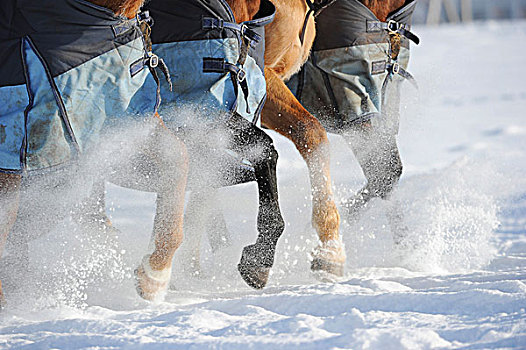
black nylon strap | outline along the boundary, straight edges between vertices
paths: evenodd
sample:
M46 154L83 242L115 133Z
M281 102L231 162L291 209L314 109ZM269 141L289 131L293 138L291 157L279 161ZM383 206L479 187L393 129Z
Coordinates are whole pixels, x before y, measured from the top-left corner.
M316 1L306 0L306 2L310 10L308 10L313 12L314 17L317 17L321 12L322 11L336 1L337 0L322 0Z
M224 73L230 73L234 89L236 96L238 96L238 86L241 87L246 103L247 108L246 111L249 115L251 113L248 102L249 90L248 85L246 79L246 73L244 69L234 64L228 62L223 58L209 58L203 58L203 72Z
M152 43L150 35L151 31L151 27L154 23L152 18L149 15L149 11L145 11L138 14L136 18L136 21L142 33L145 54L144 57L132 63L130 67L130 72L132 77L140 72L147 66L155 81L157 86L156 91L156 102L154 110L156 114L161 104L160 81L156 69L158 66L163 74L169 86L171 92L173 88L169 70L163 59L152 53Z
M239 32L242 36L252 41L257 42L261 41L262 37L257 33L244 24L240 24L226 21L222 20L224 19L208 17L203 17L202 22L202 28L209 30L220 30L227 29Z
M418 89L418 85L415 78L408 72L397 63L395 62L393 63L386 63L386 70L391 73L393 74L397 74L401 76L407 80L417 89Z
M335 2L337 0L324 0L316 1L306 0L306 2L309 8L305 17L300 35L300 41L303 46L303 44L306 30L306 28L308 21L310 15L313 14L314 17L316 17L326 8Z
M377 32L385 30L391 33L398 33L417 44L419 44L420 40L416 35L409 30L409 26L405 24L391 20L387 22L375 21L366 21L366 28L367 32Z

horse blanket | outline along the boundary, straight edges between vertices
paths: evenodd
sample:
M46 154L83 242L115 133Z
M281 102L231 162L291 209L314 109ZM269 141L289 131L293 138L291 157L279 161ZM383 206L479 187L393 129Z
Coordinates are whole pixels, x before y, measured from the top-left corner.
M154 97L148 101L133 104L132 99L143 86L148 75L148 69L140 69L146 61L144 39L136 19L129 20L115 15L109 10L84 0L2 0L0 7L0 139L0 171L21 173L57 167L76 159L79 154L88 150L96 143L103 128L110 123L121 123L128 117L146 113L153 114L155 106L155 89L149 91Z
M329 132L341 133L354 124L384 116L389 116L396 121L393 126L393 130L398 130L399 86L404 79L413 79L406 70L409 60L409 39L418 43L418 38L410 32L411 17L416 4L415 0L410 1L389 16L386 22L381 22L367 7L357 0L337 0L322 11L316 19L316 37L310 57L300 72L290 79L288 85L304 107L316 116Z
M145 7L151 14L155 21L151 35L154 53L162 57L170 71L173 87L172 91L163 80L161 84L162 103L160 113L169 128L188 127L191 123L217 122L230 118L233 114L237 114L257 125L266 95L263 58L264 50L264 26L273 20L275 9L270 1L262 0L260 9L255 19L237 25L232 11L225 0L151 0ZM155 82L150 78L145 82L153 86Z

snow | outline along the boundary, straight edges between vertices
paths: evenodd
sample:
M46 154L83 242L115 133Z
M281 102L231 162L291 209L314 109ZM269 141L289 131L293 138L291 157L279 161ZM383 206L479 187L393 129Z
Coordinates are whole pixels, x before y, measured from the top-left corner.
M221 190L219 195L235 245L214 256L205 242L202 248L204 272L198 279L181 272L183 245L175 258L171 288L164 302L154 304L141 300L134 291L132 272L147 249L152 224L155 196L108 185L108 212L121 232L110 250L102 237L84 237L70 220L63 227L31 244L33 274L18 277L19 287L5 287L9 305L0 315L0 348L111 349L118 348L335 349L449 349L526 348L526 127L524 123L526 96L524 61L526 36L526 22L488 22L466 26L416 27L423 43L412 51L411 71L420 83L418 94L408 83L404 88L403 113L399 141L405 172L394 198L404 211L412 246L404 249L394 247L385 215L386 203L376 199L357 225L341 224L348 259L345 277L335 283L320 283L309 272L309 253L316 244L316 235L310 227L310 196L306 166L290 142L272 133L280 155L278 170L281 206L287 226L278 247L277 260L266 289L254 292L240 280L235 268L243 246L255 240L256 185L248 184ZM364 180L355 159L340 137L331 136L333 180L338 200L359 189Z

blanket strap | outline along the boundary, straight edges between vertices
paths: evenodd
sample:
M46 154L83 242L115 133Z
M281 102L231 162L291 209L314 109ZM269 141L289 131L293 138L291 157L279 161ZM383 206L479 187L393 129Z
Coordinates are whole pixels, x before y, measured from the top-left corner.
M307 6L308 4L309 9L306 14L300 34L300 41L303 46L306 29L309 17L312 13L313 17L316 17L326 8L336 1L337 0L317 0L319 1L306 0Z
M132 77L142 71L147 66L157 85L156 98L156 103L154 109L154 113L157 113L161 103L161 84L156 69L159 68L163 74L169 86L171 92L173 88L169 70L163 59L159 57L152 52L152 43L150 35L151 31L151 27L154 23L152 18L149 15L148 10L137 14L136 21L141 31L143 40L145 53L143 57L131 64L130 71Z
M409 26L403 23L397 22L393 20L389 20L388 22L374 21L370 21L368 20L366 24L367 28L367 32L373 32L386 31L390 34L399 34L414 42L416 44L420 44L420 39L413 33L409 30Z
M230 63L226 62L225 58L218 58L205 57L203 60L203 72L208 73L229 73L234 87L234 93L238 96L238 86L240 87L247 102L247 113L250 113L248 109L248 96L249 92L248 85L246 79L246 74L245 70L237 65Z
M203 17L202 22L202 28L206 30L221 30L226 29L237 32L247 39L253 43L258 43L262 38L259 34L250 28L246 25L242 23L238 24L238 23L229 22L219 18Z
M238 96L238 89L241 88L246 102L246 113L251 114L248 100L249 90L246 78L246 72L242 69L248 55L250 47L260 42L262 38L259 34L244 23L236 23L222 20L224 19L209 17L202 17L202 29L207 30L222 30L227 29L238 33L241 37L241 41L239 56L236 64L229 63L223 58L215 58L207 57L203 58L203 72L226 73L231 73L231 77L236 97Z

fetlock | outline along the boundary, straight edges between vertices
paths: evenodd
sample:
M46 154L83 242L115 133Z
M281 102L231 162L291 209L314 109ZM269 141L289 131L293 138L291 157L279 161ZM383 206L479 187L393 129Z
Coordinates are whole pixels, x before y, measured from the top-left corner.
M269 244L260 243L256 242L257 243L244 247L243 250L242 255L240 263L248 266L257 267L272 268L274 261L275 249L275 245Z
M343 212L348 223L352 224L358 221L361 213L367 206L368 201L375 196L370 190L367 186L360 190L357 194L352 197L342 201L341 206Z
M326 241L335 240L339 239L340 216L335 204L331 199L330 200L317 203L313 203L312 218L312 223L313 227L316 231L321 241Z

